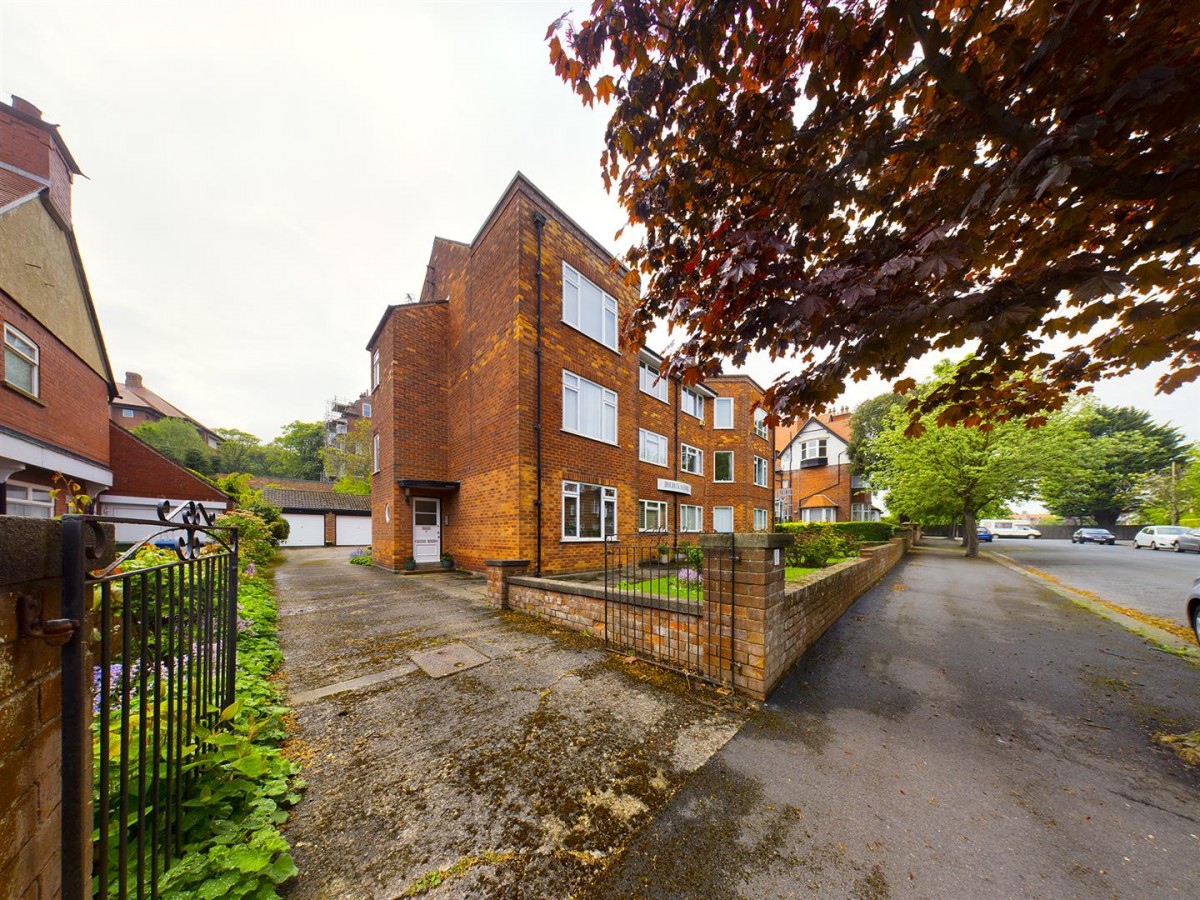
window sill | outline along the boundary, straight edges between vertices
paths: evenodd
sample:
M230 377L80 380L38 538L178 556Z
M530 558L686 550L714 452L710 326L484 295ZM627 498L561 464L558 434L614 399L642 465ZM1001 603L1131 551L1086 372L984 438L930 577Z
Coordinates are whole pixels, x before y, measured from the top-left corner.
M600 346L612 352L619 357L621 353L617 347L612 347L580 328L562 319L561 324ZM619 315L618 317L618 326L619 324Z
M32 394L17 386L4 380L3 386L10 391L44 408L48 406L45 402L36 395Z
M665 469L670 468L669 464L665 462L659 462L639 457L639 462L645 463L652 466L660 467Z
M607 541L612 541L615 539L599 537L574 537L564 536L559 541L563 543L603 543Z
M619 443L609 441L602 438L599 438L565 428L559 429L563 433L579 437L588 440L614 447L620 447Z
M715 484L734 484L737 482L733 479L725 480L715 479L714 477L713 482Z

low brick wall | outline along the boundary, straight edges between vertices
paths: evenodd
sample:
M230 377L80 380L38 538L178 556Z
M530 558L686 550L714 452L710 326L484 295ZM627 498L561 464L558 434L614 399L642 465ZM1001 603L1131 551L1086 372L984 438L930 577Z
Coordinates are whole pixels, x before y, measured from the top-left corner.
M774 688L799 659L846 611L859 597L873 586L902 559L914 541L910 532L887 544L863 549L861 558L841 563L811 577L797 586L787 588L780 598L767 609L766 659L765 683L767 692Z
M526 577L528 561L488 561L488 602L498 607L514 609L577 631L589 633L618 646L630 646L664 665L685 668L725 679L731 677L735 691L762 701L798 660L858 598L901 560L915 542L914 532L909 531L886 545L864 549L862 558L842 563L792 588L786 584L781 550L793 540L789 534L738 534L733 559L728 556L729 535L703 536L700 543L713 553L705 563L705 595L721 598L720 603L683 604L678 602L644 600L636 602L610 601L606 616L605 589L567 580ZM724 617L723 623L705 621L708 612Z

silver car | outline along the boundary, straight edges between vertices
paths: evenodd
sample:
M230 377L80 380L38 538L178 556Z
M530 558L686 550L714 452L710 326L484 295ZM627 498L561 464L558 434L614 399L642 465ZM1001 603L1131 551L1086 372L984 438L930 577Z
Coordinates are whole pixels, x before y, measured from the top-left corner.
M1187 600L1187 617L1199 643L1200 643L1200 578L1197 578L1192 588Z
M1135 550L1147 547L1153 550L1167 549L1174 550L1179 536L1184 534L1189 530L1180 526L1158 525L1144 527L1136 534L1133 540L1133 546Z
M1200 528L1194 528L1181 535L1176 539L1175 548L1176 552L1180 552L1191 551L1200 553Z

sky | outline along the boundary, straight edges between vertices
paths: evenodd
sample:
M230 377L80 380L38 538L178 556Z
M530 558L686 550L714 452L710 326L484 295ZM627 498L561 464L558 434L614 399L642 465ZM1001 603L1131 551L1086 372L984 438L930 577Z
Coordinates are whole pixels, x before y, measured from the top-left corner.
M23 96L55 123L87 178L76 178L73 197L76 232L115 375L140 372L146 385L210 428L238 428L270 441L288 422L321 420L329 399L356 397L369 383L366 343L387 306L419 293L434 236L469 241L518 169L597 239L618 254L629 245L613 239L625 217L599 178L605 109L586 109L552 72L544 37L548 24L579 2L305 2L59 2L55 0L0 0L0 98ZM1095 394L1106 404L1138 406L1200 441L1200 385L1192 384L1167 397L1153 395L1154 372L1101 384ZM754 356L743 370L765 385L790 367ZM873 379L849 386L842 402L850 406L890 388ZM928 376L933 358L915 362L909 374Z

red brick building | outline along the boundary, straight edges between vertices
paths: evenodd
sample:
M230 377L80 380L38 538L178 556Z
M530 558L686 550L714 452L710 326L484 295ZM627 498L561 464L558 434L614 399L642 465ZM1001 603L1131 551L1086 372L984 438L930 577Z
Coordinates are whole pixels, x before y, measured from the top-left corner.
M216 449L223 440L219 435L194 419L144 385L142 376L135 372L126 372L125 381L117 385L118 394L110 406L112 422L130 431L143 423L159 421L164 418L179 418L193 425L209 447Z
M118 394L71 222L71 183L79 169L58 132L33 105L15 96L11 105L0 103L0 330L4 342L0 376L0 514L47 517L65 512L65 496L52 496L57 473L78 484L82 493L101 500L98 511L127 515L136 507L151 518L158 500L199 500L224 507L229 499L171 461L111 425L108 405ZM118 540L130 537L118 529Z
M773 440L752 408L762 389L746 376L728 376L690 387L657 376L662 359L647 349L630 350L618 344L619 323L638 295L613 256L523 176L517 174L470 244L436 238L419 302L388 307L369 342L375 468L372 497L375 563L396 570L411 556L419 563L435 562L444 550L465 568L482 569L486 559L526 559L545 574L602 568L604 541L640 531L744 531L771 528Z
M832 414L809 417L790 427L777 429L775 437L778 454L775 473L776 491L776 516L779 521L821 522L826 521L877 521L881 512L875 507L872 493L865 479L852 474L848 450L851 435L850 412L843 409Z

